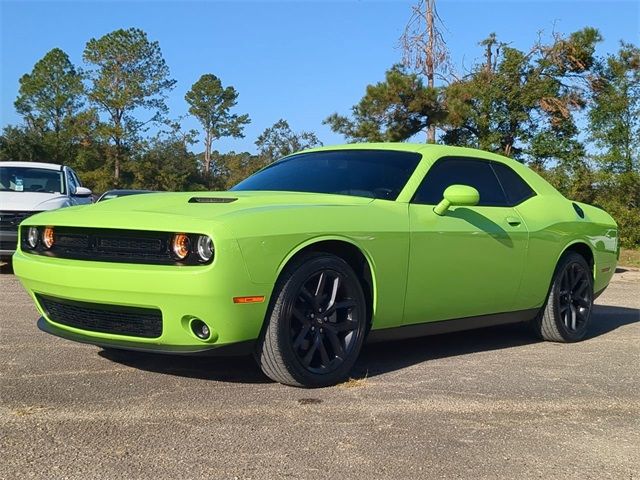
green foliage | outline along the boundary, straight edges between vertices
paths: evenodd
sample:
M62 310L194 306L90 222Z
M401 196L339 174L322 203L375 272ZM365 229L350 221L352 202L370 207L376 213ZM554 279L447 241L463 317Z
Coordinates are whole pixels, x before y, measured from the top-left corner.
M549 160L574 163L584 155L584 148L577 139L577 131L572 113L584 107L585 101L581 86L593 63L595 45L602 39L596 29L587 28L572 34L567 38L556 37L551 45L536 44L526 53L498 41L494 33L481 43L485 50L484 62L475 66L465 78L454 82L446 88L444 97L447 110L445 143L470 146L496 152L523 160L528 159L543 165Z
M617 55L610 55L597 66L595 73L591 80L592 106L589 112L589 132L596 145L600 150L598 160L602 168L610 172L627 173L640 169L640 48L623 42Z
M386 72L384 81L376 84L367 86L365 95L358 104L352 107L352 118L347 117L334 113L323 122L329 125L333 131L343 134L349 141L371 141L375 142L392 141L403 141L426 129L432 124L440 122L444 115L438 96L438 91L434 88L425 87L421 78L418 74L406 72L401 66L395 66Z
M204 129L205 141L204 171L208 174L211 170L211 153L212 143L216 140L223 137L243 137L244 126L251 122L247 114L241 115L233 114L229 111L237 105L238 92L231 86L224 88L220 79L212 74L205 74L200 77L186 94L185 99L189 105L189 113L198 119Z
M59 162L74 155L76 150L76 141L83 125L83 116L89 113L82 112L84 88L81 76L70 61L66 53L55 47L35 64L32 72L24 75L20 79L19 94L15 102L16 111L25 118L25 129L23 137L27 150L31 150L31 155L24 152L12 152L17 157L36 155L36 159ZM7 142L11 143L11 138L16 139L17 131L7 131L4 136L8 136Z
M297 133L291 129L288 122L284 119L280 119L270 127L264 130L255 142L255 144L258 148L259 156L262 157L264 164L268 164L278 159L304 149L322 146L322 144L316 135L312 132L305 131Z
M133 161L131 167L133 178L131 186L135 188L165 191L177 191L188 190L198 182L198 164L196 155L188 151L186 144L174 138L164 140L160 139L153 140L150 146Z
M19 81L20 85L18 97L15 102L16 111L24 117L28 125L35 129L46 130L60 132L69 125L82 107L84 90L81 76L70 61L68 55L58 48L54 48L35 64L31 73L23 75Z
M27 127L6 126L3 130L0 140L0 161L40 161L47 157L42 140L41 133Z
M159 43L149 41L145 32L139 29L131 28L126 30L120 29L107 34L98 39L91 39L87 43L82 57L89 66L87 73L90 84L87 93L89 99L107 118L95 132L106 141L114 144L113 154L114 184L119 184L121 163L130 152L131 147L139 140L140 133L149 122L159 122L167 111L164 94L175 86L175 81L169 78L169 69L162 56ZM135 116L133 111L150 110L150 118L144 121Z
M218 168L217 182L216 189L225 190L230 188L238 183L264 166L266 165L261 157L245 152L241 152L237 153L233 151L225 154L222 154L218 152L214 152L215 161Z

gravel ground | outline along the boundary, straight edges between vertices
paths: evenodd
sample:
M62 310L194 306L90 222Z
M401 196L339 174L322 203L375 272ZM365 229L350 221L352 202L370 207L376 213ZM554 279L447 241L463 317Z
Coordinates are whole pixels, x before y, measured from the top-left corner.
M610 288L597 300L590 338L578 344L564 345L534 341L521 326L507 326L366 347L350 382L333 388L306 390L283 387L266 379L250 359L188 358L126 353L110 354L96 347L68 342L37 331L37 311L9 268L0 277L0 479L53 478L86 479L179 478L360 478L524 478L627 479L640 477L640 271L628 270L617 274Z

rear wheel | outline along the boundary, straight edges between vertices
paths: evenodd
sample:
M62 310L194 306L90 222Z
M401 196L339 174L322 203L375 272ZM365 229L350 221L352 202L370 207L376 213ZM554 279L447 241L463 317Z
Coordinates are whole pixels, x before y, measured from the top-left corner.
M591 315L593 303L593 277L588 264L582 256L574 252L567 252L561 258L557 267L545 306L538 317L533 322L534 329L539 336L545 340L559 342L575 342L583 339L586 334Z
M355 362L361 349L367 326L365 297L360 283L353 269L341 258L325 253L313 253L299 259L285 269L275 288L271 306L266 321L266 325L257 349L257 359L264 373L275 381L292 386L319 387L335 384L345 379Z

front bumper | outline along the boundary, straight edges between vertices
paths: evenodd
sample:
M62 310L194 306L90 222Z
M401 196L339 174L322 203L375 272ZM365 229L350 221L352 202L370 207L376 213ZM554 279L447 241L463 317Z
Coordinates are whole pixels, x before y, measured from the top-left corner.
M41 330L67 339L106 347L169 353L200 354L237 344L250 344L259 337L273 285L254 283L250 280L237 244L219 252L221 258L210 265L189 267L153 265L120 264L44 257L17 251L13 258L14 271L33 299L42 316L38 323ZM122 306L159 309L162 313L162 333L157 338L147 338L85 330L52 321L37 300L36 294L73 301ZM195 317L205 322L211 331L210 339L201 340L190 330L189 321ZM233 303L233 296L265 296L263 303L239 304Z
M38 328L42 331L61 338L81 343L85 343L99 346L103 348L109 348L139 351L149 353L206 356L213 355L236 356L247 355L251 354L255 346L254 340L224 345L160 345L138 342L114 340L106 338L96 338L74 332L57 326L43 317L40 317L37 322Z

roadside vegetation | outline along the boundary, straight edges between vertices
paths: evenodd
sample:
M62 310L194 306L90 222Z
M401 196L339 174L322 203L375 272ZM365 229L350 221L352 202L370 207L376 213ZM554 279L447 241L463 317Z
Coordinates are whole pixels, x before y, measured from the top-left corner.
M621 266L640 268L640 249L622 249L621 251L620 258L618 264Z
M401 61L364 88L363 98L355 105L320 120L350 141L421 141L475 147L509 156L534 168L569 198L601 206L613 215L620 226L623 247L640 249L640 48L621 39L618 51L602 57L595 52L603 37L593 26L565 34L542 35L529 49L519 50L493 32L478 43L478 62L463 69L455 67L441 31L442 25L433 0L420 0L413 7L401 41ZM223 137L244 137L244 127L251 122L250 114L237 110L238 91L212 73L203 73L186 94L184 111L198 120L200 131L182 129L182 118L172 117L166 104L166 94L176 86L158 43L138 28L120 29L87 41L80 66L74 64L64 50L53 48L19 79L19 93L14 105L23 120L20 124L5 126L0 137L0 160L43 161L69 164L80 173L87 186L98 192L114 187L165 190L226 189L258 169L291 152L322 144L314 132L294 130L284 118L266 128L255 141L256 152L218 152L216 142ZM193 152L199 139L203 140L204 152Z

